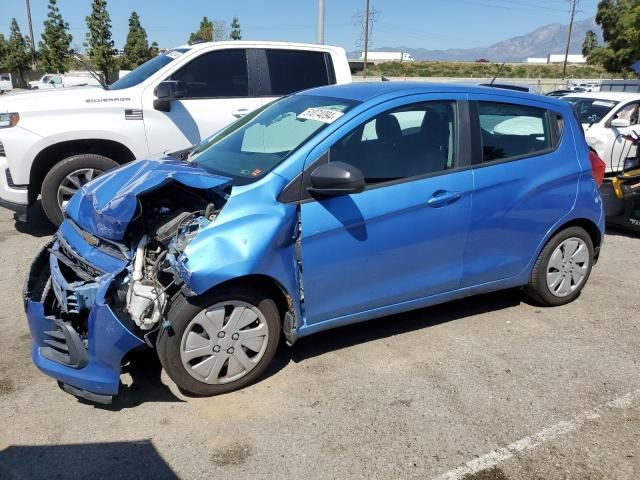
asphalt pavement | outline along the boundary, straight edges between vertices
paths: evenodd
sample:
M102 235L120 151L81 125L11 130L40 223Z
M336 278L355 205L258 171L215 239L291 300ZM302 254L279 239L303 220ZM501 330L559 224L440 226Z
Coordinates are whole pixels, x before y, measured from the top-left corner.
M498 479L640 479L640 238L620 232L608 233L601 257L582 296L571 305L547 309L528 303L518 290L504 291L339 329L300 340L293 348L283 347L263 380L241 391L213 398L188 398L179 393L161 369L152 352L135 357L128 372L123 374L121 393L111 407L87 404L65 393L32 365L29 353L30 338L22 307L21 288L32 257L53 231L40 212L29 225L15 225L10 211L0 211L0 479L243 479Z

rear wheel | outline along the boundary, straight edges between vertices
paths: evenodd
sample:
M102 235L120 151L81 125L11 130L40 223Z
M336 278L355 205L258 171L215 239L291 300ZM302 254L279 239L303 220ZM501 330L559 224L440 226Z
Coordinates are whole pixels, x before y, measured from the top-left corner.
M41 192L43 208L48 218L54 225L59 226L63 220L63 209L74 194L84 185L108 170L117 167L118 163L104 156L93 154L79 154L67 158L56 164L47 174L43 182Z
M533 269L529 283L525 289L525 293L535 300L544 305L551 306L563 305L571 302L578 297L591 272L594 256L594 247L590 235L583 229L579 227L570 227L558 233L549 241L540 254Z
M169 377L183 390L198 395L216 395L239 389L255 381L264 371L274 357L279 341L281 326L279 311L273 301L260 293L242 289L228 289L203 300L190 301L182 296L178 297L167 315L172 328L161 332L157 341L157 349L160 360Z

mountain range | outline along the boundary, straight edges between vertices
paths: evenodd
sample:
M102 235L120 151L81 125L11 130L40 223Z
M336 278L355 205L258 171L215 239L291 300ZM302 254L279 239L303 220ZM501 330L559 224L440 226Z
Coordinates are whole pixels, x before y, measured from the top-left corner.
M528 57L546 57L550 54L564 54L568 33L568 25L553 23L541 27L529 33L502 41L488 47L481 47L466 49L431 50L426 48L415 48L403 46L372 48L371 51L400 51L410 53L416 60L447 61L474 61L480 59L486 59L496 62L522 62ZM595 23L595 16L586 20L574 22L570 50L570 54L580 54L585 36L588 30L592 30L597 34L600 42L602 42L602 35L600 27ZM360 52L349 52L349 58L360 58Z

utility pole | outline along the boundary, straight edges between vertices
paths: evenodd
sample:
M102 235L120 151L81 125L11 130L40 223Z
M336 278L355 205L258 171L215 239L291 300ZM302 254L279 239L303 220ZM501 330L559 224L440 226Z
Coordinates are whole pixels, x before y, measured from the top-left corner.
M316 39L316 44L324 44L324 26L325 8L325 4L324 0L318 0L317 26Z
M28 24L29 28L32 52L32 70L36 71L36 58L35 41L33 33L32 22L31 12L30 7L30 0L26 0L26 5Z
M367 76L368 49L369 39L369 27L370 5L370 0L366 0L365 22L364 43L364 56L363 77L366 78Z
M579 0L568 0L571 4L571 14L568 35L564 61L563 64L562 77L564 78L566 76L566 72L569 52L572 34L572 30L575 16L576 12L576 8Z

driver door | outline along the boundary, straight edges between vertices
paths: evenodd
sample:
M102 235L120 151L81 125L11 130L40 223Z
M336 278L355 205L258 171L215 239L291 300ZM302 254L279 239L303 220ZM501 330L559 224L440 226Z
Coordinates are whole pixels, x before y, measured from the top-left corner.
M460 143L465 144L468 132L458 128L460 118L466 114L455 97L429 101L423 102L395 105L368 118L348 134L339 139L325 152L317 151L309 160L346 162L362 170L367 185L364 192L340 196L310 198L301 204L301 247L306 323L312 324L343 319L350 316L373 317L379 309L458 289L463 274L463 257L471 211L472 171L464 166L468 160L461 152ZM317 163L307 166L304 175L310 175Z
M168 113L153 109L153 96L145 95L144 106L144 121L150 155L154 156L169 150L176 150L196 144L208 136L259 107L263 101L257 97L251 81L254 69L249 60L251 50L243 48L229 48L231 49L209 51L195 58L165 80L177 81L181 98L171 102L171 109Z
M636 154L636 147L628 140L624 137L629 135L635 137L635 133L640 134L639 115L639 109L640 103L634 102L625 105L618 110L611 119L620 119L628 121L630 125L627 127L613 127L610 120L608 127L610 131L610 144L609 151L605 154L606 158L603 159L611 171L618 172L623 169L626 158L632 157L635 158Z

